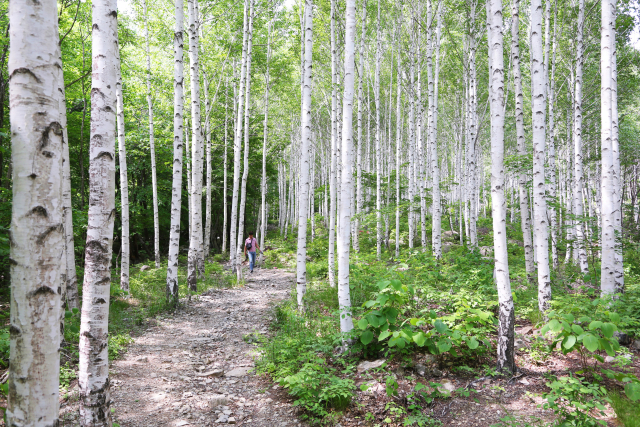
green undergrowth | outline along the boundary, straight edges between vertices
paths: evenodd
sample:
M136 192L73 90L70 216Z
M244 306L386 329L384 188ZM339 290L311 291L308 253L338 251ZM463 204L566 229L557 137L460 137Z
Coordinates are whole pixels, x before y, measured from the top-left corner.
M463 376L489 372L495 361L498 299L494 281L492 257L459 244L458 234L449 232L443 235L444 253L440 260L420 248L420 230L414 242L419 247L409 250L407 222L401 223L401 256L395 257L395 240L390 241L390 250L384 246L380 259L376 259L375 217L363 216L358 251L350 250L350 291L354 329L347 337L340 334L337 288L329 285L328 232L321 217L317 217L314 238L307 238L307 287L303 310L298 309L294 290L292 298L274 309L273 337L262 343L258 369L286 388L305 415L316 424L331 424L340 417L340 412L354 397L354 368L361 359L385 358L388 363L408 364L426 354L432 355L439 366ZM625 294L615 301L599 299L598 273L582 274L576 265L563 263L551 275L553 319L557 320L548 331L557 334L564 318L574 319L576 326L553 343L550 336L537 338L523 352L542 363L559 351L578 351L584 367L572 380L548 378L547 408L554 410L562 425L589 425L597 422L590 414L607 405L613 407L620 419L635 409L629 396L636 396L636 380L625 367L629 351L619 345L612 333L617 331L640 338L640 276L633 265L625 264ZM517 325L529 324L540 329L546 321L538 310L537 285L528 278L525 269L522 233L518 224L508 224L509 268ZM276 233L271 233L267 242L276 249L267 258L267 266L295 269L296 237L290 233L286 242ZM422 411L428 404L423 400L421 405L387 407L387 419L401 420L404 425L425 425L412 420L429 418ZM491 218L481 218L478 223L478 241L482 250L492 250ZM608 352L616 355L616 367L612 370L600 370L599 365ZM335 352L346 340L352 343L345 356ZM599 264L592 263L591 271L599 270ZM374 426L376 420L362 418ZM578 327L589 331L582 336ZM395 236L392 220L390 235ZM387 380L395 382L393 373ZM337 279L337 258L334 270ZM611 393L620 393L618 400ZM432 240L428 229L427 241Z

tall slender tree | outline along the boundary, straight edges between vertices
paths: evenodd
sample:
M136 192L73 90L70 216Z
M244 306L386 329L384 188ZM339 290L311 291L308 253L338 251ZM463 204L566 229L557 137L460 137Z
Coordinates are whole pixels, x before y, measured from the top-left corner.
M117 136L118 143L120 179L121 219L121 273L120 286L122 290L128 294L130 292L129 281L130 248L129 233L129 203L128 180L125 137L124 112L124 103L123 98L121 68L119 49L116 49L116 90Z

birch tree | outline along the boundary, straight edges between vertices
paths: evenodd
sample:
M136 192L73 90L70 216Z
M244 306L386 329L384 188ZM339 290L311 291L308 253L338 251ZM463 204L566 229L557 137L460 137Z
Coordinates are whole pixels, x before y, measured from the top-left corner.
M543 9L541 0L531 0L531 68L532 106L533 174L534 226L535 253L537 262L538 280L538 300L539 310L544 314L550 307L551 291L548 246L548 228L545 173L546 103L546 81L543 63L542 23Z
M120 181L121 217L121 273L120 288L129 295L129 273L130 253L129 230L129 206L127 166L125 136L124 115L124 105L122 87L121 65L120 61L119 48L116 51L117 56L115 65L116 67L116 84L115 91L116 97L117 133L119 157Z
M268 127L269 90L270 84L270 70L271 48L271 37L272 25L271 21L268 25L266 69L265 80L265 97L264 118L263 131L262 168L261 191L261 198L262 226L260 244L259 242L260 248L264 248L264 242L267 229L266 204L267 182L267 149Z
M380 112L381 108L380 89L380 73L381 51L380 16L380 0L378 0L376 34L376 59L374 95L376 107L376 198L376 256L379 261L381 257L382 234L381 201L382 197L381 190L382 161L381 132ZM350 165L350 163L343 163L343 165ZM345 66L346 69L346 61Z
M337 193L336 195L337 177L337 110L337 53L335 29L336 11L336 0L331 0L331 70L332 92L331 121L331 157L330 180L329 232L328 239L329 243L328 254L328 274L329 282L331 287L335 287L335 234Z
M116 107L115 90L116 82L115 67L117 43L117 9L115 0L97 0L93 2L92 64L91 123L89 181L90 189L87 234L79 349L80 425L85 426L111 426L109 369L108 362L108 322L111 275L110 270L112 252L115 202L115 118Z
M58 292L65 269L65 243L63 201L63 127L65 110L61 108L64 84L60 54L56 1L45 0L41 2L12 2L9 8L9 59L8 63L13 192L10 256L11 289L10 310L10 364L8 376L8 404L5 418L9 426L59 425L59 409L58 390L59 385L61 296Z
M350 201L353 189L352 176L352 168L347 166L352 165L353 139L353 106L355 69L356 0L346 0L344 74L343 117L342 148L341 152L343 166L341 179L340 228L338 243L338 299L340 310L340 324L341 332L348 333L354 328L351 314L351 304L349 288L349 268L351 213L351 205Z
M515 116L517 149L518 155L522 157L527 155L525 141L524 118L524 101L520 63L519 19L520 0L512 0L511 41L511 58L513 70L514 93L515 99ZM521 228L523 235L523 241L525 257L525 269L530 281L532 281L535 269L533 255L533 244L532 240L530 211L528 199L527 178L527 173L521 170L518 174Z
M514 332L515 315L509 275L506 228L506 211L504 191L504 71L502 25L503 27L502 5L500 0L489 0L486 6L487 10L489 53L490 98L491 169L492 216L494 239L495 279L498 292L499 308L498 317L497 362L498 370L502 371L515 372Z
M184 9L184 0L175 0L175 22L173 43L174 47L174 76L173 80L174 96L173 127L174 136L173 141L173 170L172 189L171 218L166 291L168 303L172 306L176 306L178 302L178 264L180 233L180 224L182 193L183 122L184 104L184 65L183 61Z
M149 127L149 141L151 161L152 184L153 202L154 232L154 255L156 268L160 268L160 253L159 224L158 205L157 182L157 174L155 148L154 130L153 109L151 74L150 51L147 4L146 0L142 0L144 20L146 51L146 74L147 96Z
M304 296L306 292L306 265L307 215L309 199L310 150L312 135L311 124L312 57L313 43L313 0L305 0L304 15L304 56L302 106L301 128L300 163L300 191L297 199L298 207L297 276L297 299L298 305L302 310Z

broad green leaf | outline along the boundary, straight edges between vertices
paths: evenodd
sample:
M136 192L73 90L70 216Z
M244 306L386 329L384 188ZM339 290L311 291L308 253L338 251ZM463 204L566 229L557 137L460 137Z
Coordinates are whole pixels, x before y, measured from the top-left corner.
M584 333L584 329L580 326L576 324L573 324L571 327L572 331L576 334L579 335L583 333Z
M379 324L378 317L373 314L368 314L370 315L365 316L369 324L374 327L374 328L379 326Z
M390 307L385 313L387 320L390 324L394 322L398 314L398 310L394 308Z
M592 331L598 328L601 328L603 324L603 322L599 321L592 321L589 325L589 329Z
M608 322L603 324L601 328L603 335L607 338L612 338L614 333L617 329L617 327L612 323Z
M629 383L625 385L625 393L630 400L634 402L640 400L640 383L636 382L632 382L634 383Z
M448 328L446 324L445 324L439 319L435 321L434 326L436 330L440 333L444 333Z
M401 338L398 338L397 340L397 344L398 348L402 349L404 348L406 343L405 339Z
M590 334L587 334L583 339L583 343L586 348L590 351L592 352L596 351L599 347L598 339L594 336Z
M73 314L77 314L79 313L79 309L77 308L72 308L72 310Z
M73 316L73 312L69 311L65 311L65 319L68 319L72 317Z
M401 291L402 289L402 284L399 280L395 279L393 280L391 280L390 285L397 291Z
M601 363L604 363L604 358L601 356L597 354L594 354L593 357L598 361Z
M438 342L437 346L440 352L443 353L444 353L450 350L452 346L451 342L447 340L443 340L439 342Z
M359 320L357 324L360 329L363 330L367 328L368 326L368 322L366 318L363 318Z
M615 323L619 323L620 321L620 316L616 313L610 313L609 316L611 321Z
M602 338L600 339L599 340L600 346L602 347L609 356L615 356L615 352L607 340Z
M565 349L569 350L573 347L576 342L576 336L574 335L570 335L566 337L563 342L562 345Z
M70 325L69 328L69 330L73 333L79 333L79 329L78 327L74 325Z
M385 289L390 283L390 281L386 280L385 281L381 281L377 283L378 288L381 290Z
M566 314L562 316L567 322L572 323L575 319L573 315L569 314Z
M424 345L426 341L426 335L422 332L418 332L413 336L413 340L417 345L421 347L424 346Z
M382 332L381 332L379 336L378 341L382 341L388 337L390 336L391 332L390 330L386 330Z
M475 338L471 338L467 343L468 347L473 350L479 347L479 343Z
M583 323L587 323L591 321L591 318L587 316L583 316L579 318L579 322Z
M373 333L371 330L368 330L364 331L360 338L361 342L365 345L367 345L372 341L373 337Z
M562 327L560 323L557 319L552 319L549 323L548 325L550 330L555 333L557 333L561 331L562 329Z
M369 300L364 303L364 306L367 308L369 308L376 304L376 301Z

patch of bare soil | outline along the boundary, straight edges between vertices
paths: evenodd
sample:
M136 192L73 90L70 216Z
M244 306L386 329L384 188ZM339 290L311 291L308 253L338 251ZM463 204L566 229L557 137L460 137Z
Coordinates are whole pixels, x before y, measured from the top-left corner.
M272 303L288 298L295 276L278 269L268 270L256 268L253 274L247 274L248 283L245 287L212 291L203 296L195 297L175 314L158 319L157 324L135 339L122 359L115 361L111 366L111 387L113 418L121 427L150 427L157 426L178 427L189 426L240 425L262 427L294 427L304 425L297 419L289 399L282 399L282 393L253 373L255 347L246 336L253 333L268 334ZM66 404L61 410L61 426L77 426L77 402Z

